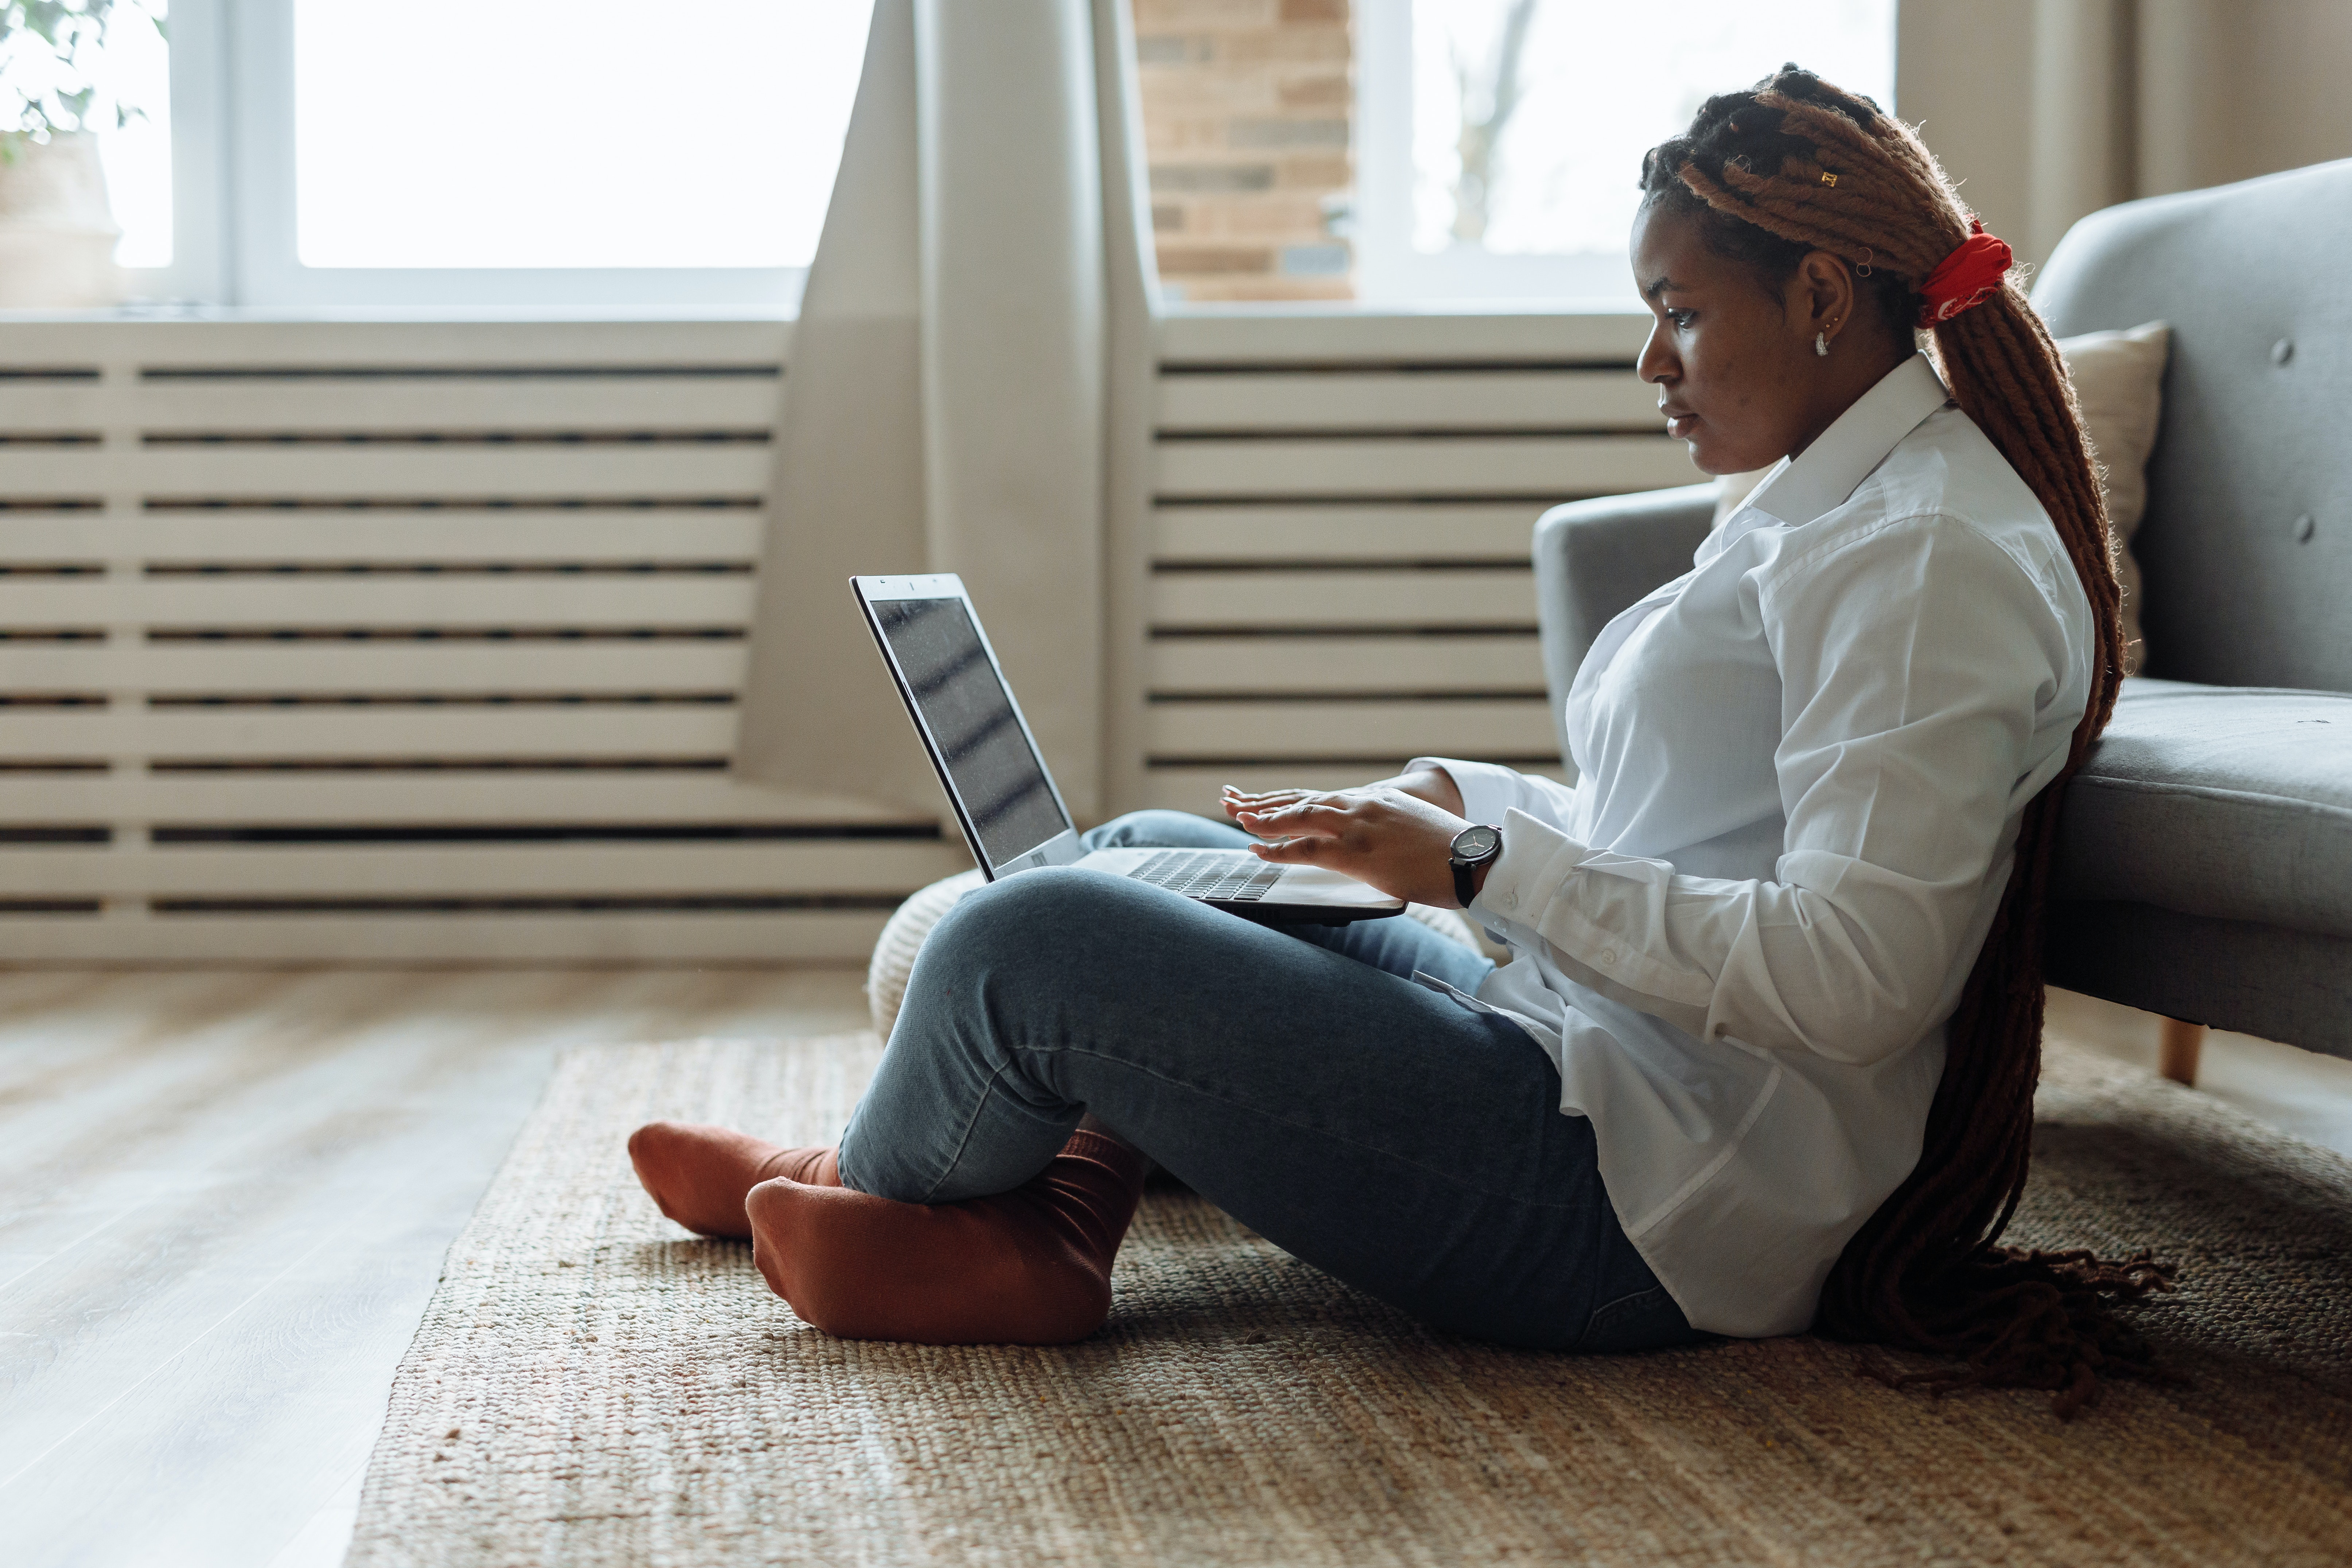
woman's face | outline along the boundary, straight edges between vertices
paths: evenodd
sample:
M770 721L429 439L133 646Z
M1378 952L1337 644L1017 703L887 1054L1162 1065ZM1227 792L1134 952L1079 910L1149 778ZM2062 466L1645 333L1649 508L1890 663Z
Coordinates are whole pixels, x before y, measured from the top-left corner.
M1654 327L1637 366L1642 379L1655 385L1670 434L1687 442L1696 468L1713 475L1762 468L1810 443L1870 382L1845 392L1849 366L1815 354L1814 334L1826 329L1834 340L1844 324L1837 300L1823 299L1818 260L1830 262L1846 305L1854 298L1842 265L1818 252L1807 257L1783 289L1771 289L1749 268L1709 251L1695 217L1644 203L1632 230L1631 255L1636 285L1654 315Z

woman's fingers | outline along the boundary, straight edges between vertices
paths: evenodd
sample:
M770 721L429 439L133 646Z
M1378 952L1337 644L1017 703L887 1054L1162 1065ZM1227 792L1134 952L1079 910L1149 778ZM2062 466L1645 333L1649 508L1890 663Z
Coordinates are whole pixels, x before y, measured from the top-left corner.
M1304 798L1306 792L1294 790L1247 794L1227 786L1222 792L1220 804L1227 816L1237 819L1245 811L1263 811Z
M1265 808L1244 807L1234 813L1236 820L1254 832L1275 836L1307 834L1327 837L1338 834L1350 816L1345 806L1310 799L1289 805Z
M1268 805L1314 801L1338 801L1350 798L1357 793L1350 791L1318 791L1294 789L1252 793L1238 791L1228 786L1223 793L1223 800L1245 805Z
M1313 797L1314 792L1296 789L1253 793L1244 792L1226 786L1221 798L1229 813L1238 806L1254 806L1261 808L1294 803Z

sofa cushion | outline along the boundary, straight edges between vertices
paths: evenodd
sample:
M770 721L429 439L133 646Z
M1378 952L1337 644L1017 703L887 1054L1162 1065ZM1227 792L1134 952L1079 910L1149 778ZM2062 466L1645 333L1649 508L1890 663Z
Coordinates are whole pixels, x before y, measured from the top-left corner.
M2113 720L2066 795L2053 892L2063 900L2142 903L2183 913L2352 937L2352 694L2128 679Z

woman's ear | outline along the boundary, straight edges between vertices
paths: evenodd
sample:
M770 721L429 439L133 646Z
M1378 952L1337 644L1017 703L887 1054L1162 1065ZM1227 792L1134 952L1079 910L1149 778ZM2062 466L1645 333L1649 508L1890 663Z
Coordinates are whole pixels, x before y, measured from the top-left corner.
M1808 340L1819 333L1832 344L1853 320L1858 296L1853 275L1845 261L1826 250L1813 250L1802 258L1791 280L1790 319L1801 326Z

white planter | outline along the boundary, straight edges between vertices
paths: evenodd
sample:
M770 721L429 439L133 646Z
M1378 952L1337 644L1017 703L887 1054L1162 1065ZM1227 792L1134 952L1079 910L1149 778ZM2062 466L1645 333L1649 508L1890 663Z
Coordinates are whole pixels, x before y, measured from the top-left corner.
M5 138L10 157L0 160L0 308L75 308L115 304L124 296L124 279L111 258L121 231L111 216L96 138L85 132L60 134L45 143L13 135Z

